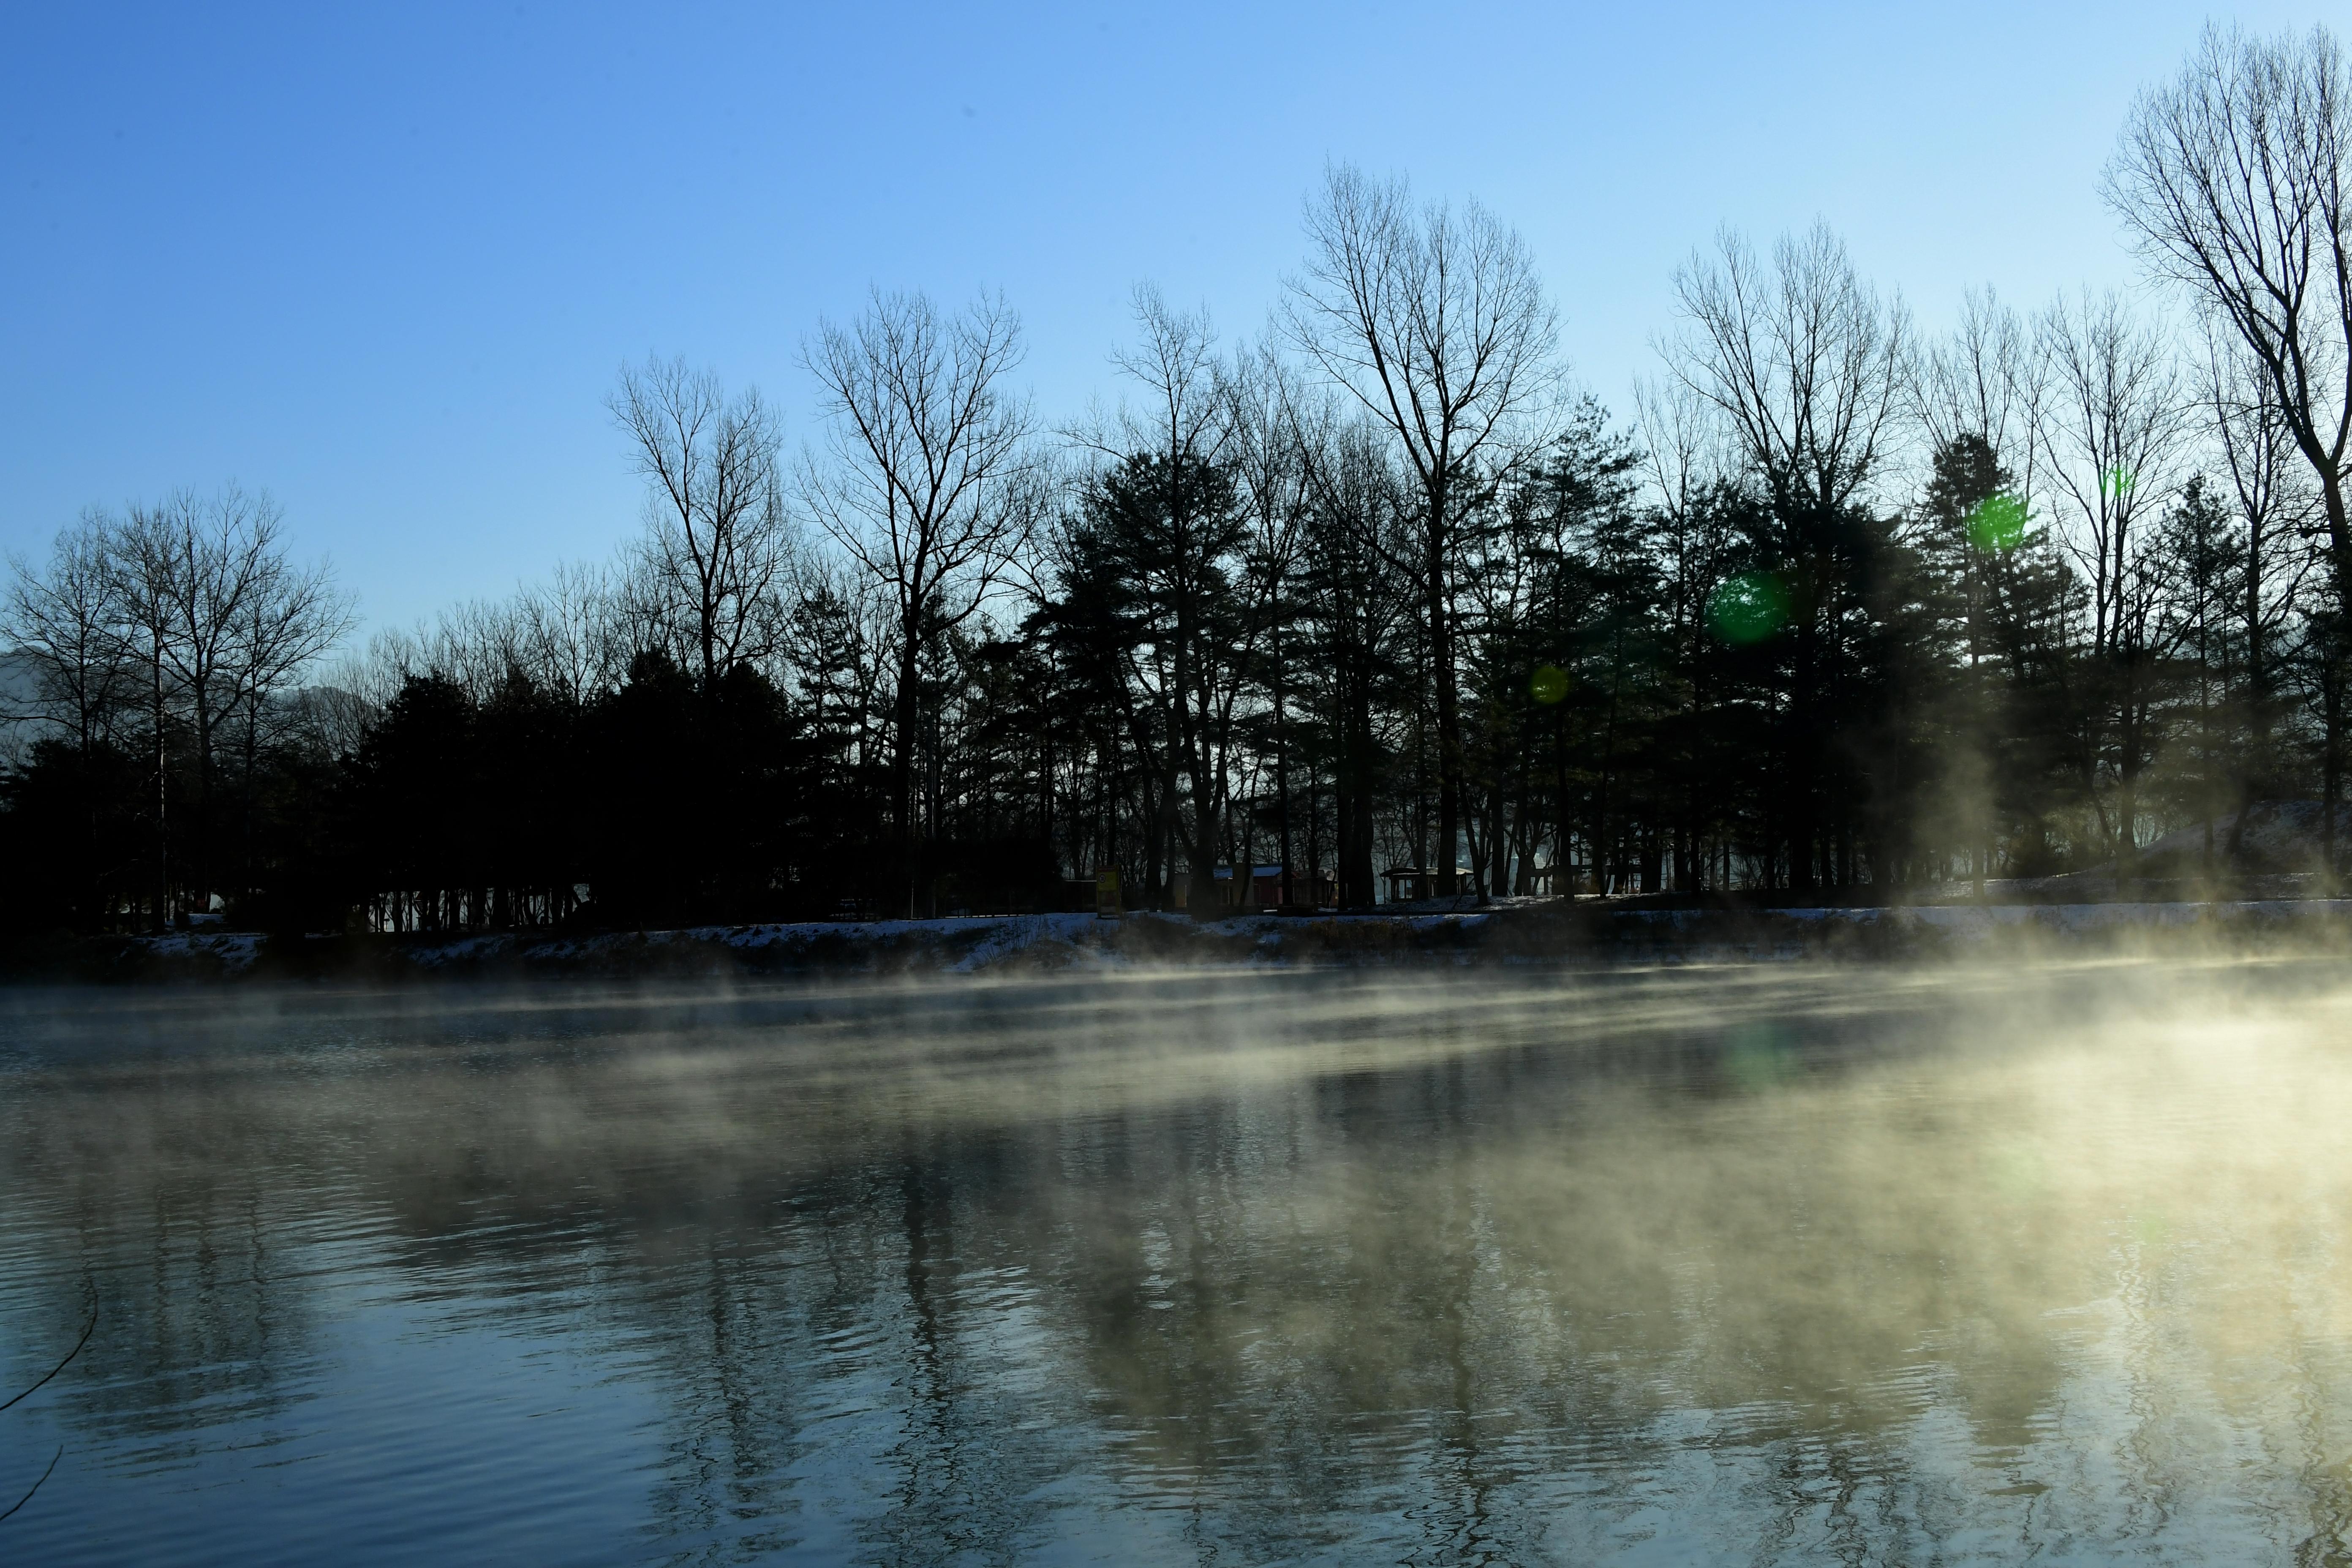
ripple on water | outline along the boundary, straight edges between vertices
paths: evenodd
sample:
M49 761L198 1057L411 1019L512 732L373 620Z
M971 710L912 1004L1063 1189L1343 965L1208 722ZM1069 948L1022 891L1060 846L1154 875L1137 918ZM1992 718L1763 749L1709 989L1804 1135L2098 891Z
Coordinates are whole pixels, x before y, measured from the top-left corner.
M101 1328L68 1373L0 1419L0 1492L67 1450L35 1507L0 1525L0 1548L35 1563L532 1561L1486 1561L2324 1560L2352 1516L2352 1064L2339 1046L2348 987L2331 970L2267 970L2258 990L2191 969L1968 975L1873 971L1174 981L733 1000L513 995L453 1022L418 1003L362 1015L290 996L272 1022L141 1012L118 993L0 1027L0 1375L28 1382L97 1305Z

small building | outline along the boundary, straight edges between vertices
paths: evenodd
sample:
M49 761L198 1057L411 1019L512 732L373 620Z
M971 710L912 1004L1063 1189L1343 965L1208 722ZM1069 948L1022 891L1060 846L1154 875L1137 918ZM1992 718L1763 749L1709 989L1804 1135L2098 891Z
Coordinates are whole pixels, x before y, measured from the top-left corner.
M1285 898L1283 865L1248 867L1245 879L1236 879L1234 867L1219 867L1214 872L1222 902L1228 908L1238 910L1265 910L1286 906L1318 906L1337 903L1336 882L1328 873L1300 870L1290 872L1289 898Z

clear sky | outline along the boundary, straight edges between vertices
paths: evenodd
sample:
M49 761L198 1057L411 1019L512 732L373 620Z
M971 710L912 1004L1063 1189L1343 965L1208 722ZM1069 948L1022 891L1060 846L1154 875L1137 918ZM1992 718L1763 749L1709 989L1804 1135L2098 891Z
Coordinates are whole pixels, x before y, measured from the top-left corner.
M373 626L539 576L557 558L601 557L637 526L639 494L602 402L623 360L681 353L782 403L792 441L814 434L796 345L817 317L854 314L870 285L924 288L948 302L1002 287L1027 323L1026 380L1047 420L1070 418L1104 390L1137 280L1208 307L1227 334L1255 333L1300 253L1299 205L1329 158L1407 174L1424 195L1475 195L1527 234L1564 317L1563 346L1584 380L1616 409L1672 320L1671 271L1725 222L1765 238L1825 216L1880 285L1899 288L1931 329L1979 281L2029 307L2064 286L2128 282L2133 272L2095 184L2134 90L2177 68L2209 13L2166 0L2086 6L998 6L590 5L121 6L18 0L0 49L0 547L35 552L81 509L235 478L278 497L299 551L331 555ZM2265 6L2217 15L2266 31L2322 16Z

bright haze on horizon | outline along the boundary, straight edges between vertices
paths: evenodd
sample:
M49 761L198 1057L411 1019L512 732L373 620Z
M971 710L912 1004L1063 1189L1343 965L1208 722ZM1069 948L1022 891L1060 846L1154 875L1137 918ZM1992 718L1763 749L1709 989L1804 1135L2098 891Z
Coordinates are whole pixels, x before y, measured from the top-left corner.
M2221 13L2166 4L1956 10L1357 7L1016 10L507 5L302 9L84 6L18 10L0 68L0 166L9 216L0 256L0 550L36 556L82 510L236 479L282 501L297 553L329 553L373 629L541 577L558 559L601 559L638 527L641 489L604 404L622 362L677 353L780 401L793 446L815 432L797 344L821 316L854 316L872 286L926 289L945 306L1001 288L1025 321L1025 383L1049 426L1117 392L1107 355L1129 333L1130 289L1152 280L1178 305L1207 304L1227 341L1257 333L1303 252L1300 204L1330 159L1409 175L1422 196L1476 196L1528 238L1562 319L1561 350L1621 418L1672 314L1673 269L1726 223L1759 240L1825 218L1881 289L1900 290L1930 331L1979 283L2031 310L2064 287L2130 283L2136 271L2095 184L2134 92L2175 72L2208 17L2266 33L2323 18L2279 6Z

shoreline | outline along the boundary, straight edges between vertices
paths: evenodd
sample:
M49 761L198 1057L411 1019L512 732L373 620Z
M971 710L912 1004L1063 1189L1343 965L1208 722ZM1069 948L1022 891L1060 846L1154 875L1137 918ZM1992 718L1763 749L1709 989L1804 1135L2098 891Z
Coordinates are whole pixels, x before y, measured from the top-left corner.
M1304 915L1246 914L1202 923L1180 913L1134 913L1114 921L1082 913L699 926L661 931L280 936L229 931L74 939L18 950L0 964L6 984L123 984L261 980L630 979L1064 973L1143 967L1321 968L1391 965L1588 964L1926 959L2060 944L2071 948L2156 944L2352 949L2352 900L2247 900L2132 902L1616 908L1549 900L1479 910Z

